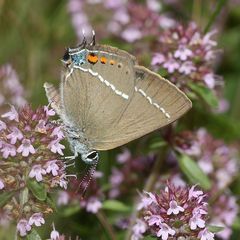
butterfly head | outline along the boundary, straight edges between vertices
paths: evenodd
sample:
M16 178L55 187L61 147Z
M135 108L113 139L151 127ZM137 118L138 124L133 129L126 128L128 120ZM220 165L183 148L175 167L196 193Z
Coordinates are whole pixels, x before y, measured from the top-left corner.
M99 155L97 151L93 150L85 154L82 154L81 156L83 161L88 164L92 165L96 163L96 161L97 163L99 159Z

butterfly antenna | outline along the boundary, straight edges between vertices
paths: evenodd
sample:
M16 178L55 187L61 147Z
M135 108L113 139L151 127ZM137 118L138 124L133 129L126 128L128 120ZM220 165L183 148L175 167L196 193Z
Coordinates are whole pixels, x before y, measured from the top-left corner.
M97 160L91 168L90 167L89 174L89 178L86 185L85 186L82 193L82 198L84 198L86 191L89 185L92 180L94 173L95 173L98 162Z

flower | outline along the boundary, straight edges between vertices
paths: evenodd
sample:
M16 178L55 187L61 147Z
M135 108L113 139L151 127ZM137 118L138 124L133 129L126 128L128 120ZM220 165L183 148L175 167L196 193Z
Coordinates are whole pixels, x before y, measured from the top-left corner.
M7 159L10 155L12 157L16 156L16 150L15 146L12 145L7 143L3 143L2 145L2 149L1 150L3 158Z
M29 156L30 153L33 154L36 152L32 144L31 145L31 141L28 139L23 139L22 144L18 147L17 151L18 153L22 153L22 156L25 157Z
M69 194L65 191L60 191L58 194L58 199L57 201L58 205L67 205L69 203L70 199L70 198Z
M32 225L34 224L35 226L40 227L43 223L44 225L45 221L43 217L43 214L41 213L36 213L32 215L29 220L29 224Z
M11 133L7 135L7 139L10 139L10 143L13 144L14 144L18 141L16 140L21 140L23 138L23 134L21 132L17 127L13 127L11 130L13 131Z
M61 155L64 155L62 151L62 149L65 149L65 146L61 144L60 144L59 140L53 140L53 142L52 140L48 146L53 153L57 153Z
M4 180L0 179L0 190L4 189L5 186L3 181Z
M140 219L138 219L137 218L136 223L132 228L132 234L131 239L133 240L137 239L135 240L143 238L143 235L142 234L146 232L147 228L147 227L145 223L145 222Z
M167 211L167 215L171 215L173 213L175 215L176 215L180 212L184 212L184 208L183 208L180 206L178 206L177 202L173 200L174 201L170 201L169 206L170 206L168 210Z
M218 86L222 86L222 78L214 74L214 68L213 64L216 59L216 42L210 39L216 32L214 31L204 34L203 34L198 26L194 23L191 23L186 26L180 24L176 24L172 27L162 32L154 50L152 61L152 64L155 70L167 70L166 78L173 82L186 91L192 91L188 84L191 83L198 84L212 90L213 94L218 94L220 89ZM156 56L161 56L158 62Z
M174 231L176 230L171 229L167 224L163 223L164 224L160 224L160 229L157 233L157 236L162 238L162 240L166 240L168 239L168 235L174 236L176 232Z
M19 120L19 118L18 113L13 105L11 105L11 110L8 112L1 115L1 117L6 118L8 118L10 120L14 120L18 122Z
M90 197L92 198L88 199L86 206L86 210L89 212L94 213L94 214L98 212L98 210L102 207L102 203L95 197Z
M58 174L59 166L56 164L57 160L51 160L53 161L49 161L47 162L45 168L46 166L46 173L52 173L53 176L57 176Z
M139 215L142 216L142 220L146 223L147 229L150 233L155 235L160 238L166 240L176 235L176 237L181 236L196 238L200 232L205 226L205 224L209 216L208 213L207 204L204 200L205 196L201 190L193 190L197 186L192 187L182 186L175 186L170 183L168 183L165 189L160 190L160 194L154 193L149 193L145 192L142 196L142 201L146 201L145 197L153 199L141 207Z
M31 229L31 226L30 225L26 219L22 219L18 222L17 226L17 230L19 233L21 237L23 237L27 235L27 231L28 233Z
M56 230L53 222L52 226L53 224L53 229L50 235L51 240L59 240L60 236L59 232L57 231Z
M206 227L205 229L199 232L198 237L199 238L201 239L199 240L214 240L214 234L212 232L208 231L208 230Z
M34 178L35 177L38 182L42 181L43 180L43 176L41 176L46 174L46 170L41 167L43 166L39 165L34 165L31 170L29 174L30 179L31 178Z
M5 112L5 108L4 104L7 102L17 107L21 107L25 105L26 101L23 96L24 96L24 89L19 80L18 76L16 72L10 64L5 64L1 66L0 67L0 106L1 110L0 111L0 115L4 110ZM14 117L14 113L12 116L10 113L9 117Z

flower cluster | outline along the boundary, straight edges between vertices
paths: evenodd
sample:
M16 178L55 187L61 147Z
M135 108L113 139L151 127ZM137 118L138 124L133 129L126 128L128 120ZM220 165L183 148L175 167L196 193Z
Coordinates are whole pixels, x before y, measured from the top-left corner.
M50 109L46 106L33 110L28 105L17 111L12 105L10 111L2 114L2 120L0 120L0 162L1 166L0 173L0 193L8 196L6 203L3 207L3 214L7 215L9 219L17 219L17 229L20 235L25 236L31 230L32 226L40 226L45 223L44 215L53 211L52 207L47 202L48 194L54 188L59 186L63 188L67 188L67 176L65 171L66 165L61 159L64 147L60 142L64 137L63 133L57 124L50 122L49 117L55 114L53 110Z
M73 205L77 203L78 204L88 212L95 214L101 209L102 205L101 201L103 197L103 194L99 185L97 179L102 177L103 176L101 172L94 171L93 176L92 174L92 179L88 179L91 178L91 176L86 175L81 179L71 179L69 182L67 191L59 191L58 195L58 199L57 201L59 206L64 206L68 204L72 204ZM82 197L85 193L86 190L86 196Z
M195 23L190 23L188 26L178 25L170 29L163 32L159 39L159 43L155 50L155 53L152 59L152 64L155 69L161 69L167 71L166 76L169 80L173 82L179 87L184 89L189 87L189 83L194 83L202 85L210 89L215 89L223 84L221 77L214 73L213 62L216 61L216 54L218 50L216 50L217 42L211 39L211 38L217 31L212 31L206 34L202 33Z
M10 64L5 64L0 67L0 109L1 107L0 113L2 113L4 109L4 103L8 103L13 104L17 106L22 106L27 103L26 102L23 95L24 95L24 91L22 85L21 85L18 77L16 72L12 67Z
M109 196L110 198L114 198L122 196L130 193L129 191L133 190L134 192L132 193L135 193L135 187L139 186L139 185L144 182L140 180L142 179L149 174L152 168L153 162L154 164L155 157L150 155L151 156L132 157L130 151L127 149L123 149L125 150L121 153L117 155L117 161L120 165L118 168L113 166L109 181L111 185L111 188L109 192ZM131 189L127 186L132 186L132 188Z
M182 153L186 154L190 156L196 160L199 166L210 178L214 184L216 188L220 190L226 188L234 179L237 174L239 167L237 163L238 161L238 153L235 147L230 146L226 145L223 141L213 138L205 129L202 128L195 132L186 131L181 133L175 137L175 148Z
M161 10L161 4L156 0L147 0L146 4L138 3L133 1L117 0L89 0L84 3L76 0L69 0L68 6L74 28L79 39L82 39L82 30L84 29L87 36L91 35L92 25L93 23L99 36L105 37L111 35L119 37L128 42L134 42L143 38L143 37L158 36L161 30L171 27L175 25L175 21L163 14L159 15L159 11ZM99 5L95 8L101 9L101 23L104 21L106 28L101 28L99 25L99 18L94 19L93 16L97 16L99 12L94 13L95 6L90 5Z
M204 200L206 195L200 190L196 190L195 186L191 187L177 187L168 183L164 190L160 190L159 194L148 192L144 192L141 202L138 207L141 212L141 218L133 228L133 235L132 239L140 239L144 236L142 234L148 231L152 234L164 240L171 239L180 239L181 237L190 238L196 238L202 240L214 240L214 234L207 229L206 223L208 216L207 204Z

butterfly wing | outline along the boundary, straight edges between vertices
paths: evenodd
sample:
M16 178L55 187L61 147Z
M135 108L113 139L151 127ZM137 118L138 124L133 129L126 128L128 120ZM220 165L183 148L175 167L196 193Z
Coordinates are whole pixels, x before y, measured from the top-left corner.
M109 126L108 130L105 135L97 136L89 136L93 142L93 148L97 150L108 150L125 144L131 141L149 133L161 127L168 125L180 117L191 108L192 104L185 94L174 85L167 80L163 78L151 71L141 66L135 66L136 82L135 90L130 102L114 127Z

